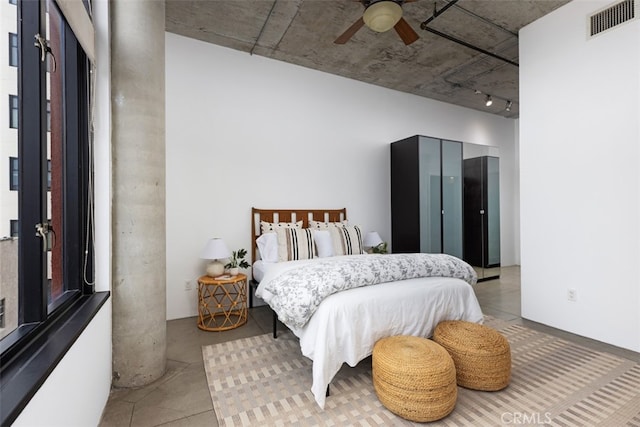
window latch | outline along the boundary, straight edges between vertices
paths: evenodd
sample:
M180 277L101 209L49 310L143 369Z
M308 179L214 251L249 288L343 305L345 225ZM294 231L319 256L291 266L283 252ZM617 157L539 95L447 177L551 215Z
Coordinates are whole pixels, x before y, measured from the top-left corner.
M36 231L35 236L42 238L43 246L43 252L46 252L52 248L55 243L55 232L52 227L50 221L45 222L36 224L35 227ZM53 236L54 241L52 245L49 236Z
M41 62L45 63L48 53L52 59L52 70L49 72L56 72L56 61L55 57L47 40L42 36L39 33L34 36L35 41L34 46L40 49L40 58Z

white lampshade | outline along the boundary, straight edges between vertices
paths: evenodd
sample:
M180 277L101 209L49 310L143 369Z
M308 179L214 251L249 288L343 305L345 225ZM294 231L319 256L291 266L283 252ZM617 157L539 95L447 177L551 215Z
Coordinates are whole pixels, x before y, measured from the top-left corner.
M214 277L219 276L224 273L224 264L216 260L229 258L231 254L224 241L219 238L212 238L206 244L199 258L213 260L207 267L207 275Z
M367 27L377 32L386 32L395 26L402 16L402 8L398 3L388 0L384 0L371 4L365 11L363 15L363 19Z
M200 258L213 260L216 259L221 259L228 258L231 254L225 243L223 239L219 238L213 238L208 241L203 250L201 254Z
M371 231L366 234L364 238L363 243L364 247L375 247L383 243L383 241L377 231Z

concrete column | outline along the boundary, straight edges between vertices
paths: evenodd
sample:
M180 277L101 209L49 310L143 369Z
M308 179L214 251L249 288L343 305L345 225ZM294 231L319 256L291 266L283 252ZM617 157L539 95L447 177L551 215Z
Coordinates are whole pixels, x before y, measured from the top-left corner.
M114 385L120 387L138 387L149 383L163 376L166 366L166 246L165 211L165 1L151 0L111 0L112 173L112 213L113 229L112 240L113 282L112 286L113 326L113 365Z

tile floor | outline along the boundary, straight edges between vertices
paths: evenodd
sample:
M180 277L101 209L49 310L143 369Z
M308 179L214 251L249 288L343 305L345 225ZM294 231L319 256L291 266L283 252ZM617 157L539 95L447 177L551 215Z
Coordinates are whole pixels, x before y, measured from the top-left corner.
M250 309L248 323L239 328L223 332L203 332L196 327L196 317L167 321L167 371L163 378L140 389L113 389L102 417L100 427L123 426L158 426L177 427L218 426L206 382L201 350L202 346L271 332L271 313L266 305ZM522 319L520 315L520 268L515 266L502 268L501 278L478 283L475 288L476 294L484 313L502 319L520 323L529 327L567 339L597 350L605 351L635 360L640 357L637 353L615 347Z

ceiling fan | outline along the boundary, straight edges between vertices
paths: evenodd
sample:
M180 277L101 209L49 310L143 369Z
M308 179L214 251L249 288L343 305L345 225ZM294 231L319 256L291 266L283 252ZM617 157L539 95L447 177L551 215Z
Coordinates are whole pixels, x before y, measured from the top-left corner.
M404 43L408 45L416 41L419 37L402 16L402 4L417 0L359 0L365 8L363 15L356 21L341 35L333 42L337 44L345 44L364 25L377 32L386 32L393 27Z

